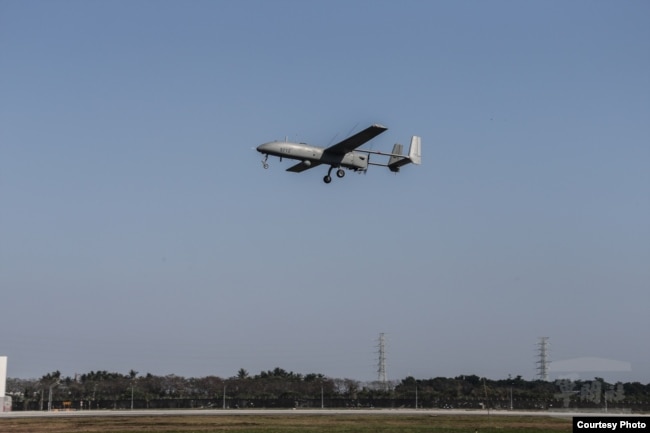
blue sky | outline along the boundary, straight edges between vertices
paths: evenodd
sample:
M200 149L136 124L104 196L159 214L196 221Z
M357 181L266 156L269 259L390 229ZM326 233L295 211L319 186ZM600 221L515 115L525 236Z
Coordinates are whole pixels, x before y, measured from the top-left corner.
M0 329L0 355L8 356L10 377L37 377L57 369L68 375L92 370L229 377L242 367L253 373L274 368L366 380L376 379L378 335L386 332L388 379L474 374L498 379L516 375L534 378L537 337L549 336L552 360L598 358L630 362L630 372L578 372L581 378L650 381L648 336L650 293L650 10L649 2L359 1L228 1L0 2ZM263 171L255 145L283 137L325 146L373 123L385 124L390 129L367 145L379 151L422 135L424 163L395 175L378 167L323 184L323 167L300 174L284 172L291 162L270 158L271 169Z

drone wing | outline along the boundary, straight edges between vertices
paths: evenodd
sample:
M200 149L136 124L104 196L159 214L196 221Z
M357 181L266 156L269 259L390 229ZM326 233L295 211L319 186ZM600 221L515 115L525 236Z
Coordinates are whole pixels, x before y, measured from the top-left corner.
M311 168L313 168L322 164L319 162L303 161L290 167L285 171L300 173Z
M334 155L340 157L351 151L356 149L388 129L382 125L374 124L352 136L349 137L325 149L324 154ZM288 168L286 171L299 173L315 167L322 164L320 161L303 161Z
M349 137L338 143L326 148L324 152L335 155L343 155L359 147L385 131L389 129L381 125L375 124Z

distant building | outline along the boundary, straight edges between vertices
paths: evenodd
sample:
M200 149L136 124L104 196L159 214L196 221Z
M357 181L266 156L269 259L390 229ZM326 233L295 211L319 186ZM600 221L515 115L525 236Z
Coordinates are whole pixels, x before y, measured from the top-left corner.
M7 364L7 356L0 356L0 412L7 412L11 411L12 403L11 397L6 395Z

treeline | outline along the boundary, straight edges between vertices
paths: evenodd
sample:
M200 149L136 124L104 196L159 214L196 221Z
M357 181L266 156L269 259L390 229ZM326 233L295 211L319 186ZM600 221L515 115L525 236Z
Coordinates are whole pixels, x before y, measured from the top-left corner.
M7 394L13 397L13 410L62 410L176 408L233 408L328 407L394 407L492 409L586 409L611 410L618 409L645 412L650 410L650 384L632 383L608 383L599 377L589 381L526 381L519 376L501 380L493 380L472 375L445 378L441 377L423 380L411 377L387 383L328 378L321 374L300 374L277 368L252 376L244 369L240 369L235 376L228 378L209 376L198 378L186 378L174 375L158 376L150 374L141 375L133 370L126 374L103 371L93 371L73 377L65 377L57 370L38 379L7 379Z

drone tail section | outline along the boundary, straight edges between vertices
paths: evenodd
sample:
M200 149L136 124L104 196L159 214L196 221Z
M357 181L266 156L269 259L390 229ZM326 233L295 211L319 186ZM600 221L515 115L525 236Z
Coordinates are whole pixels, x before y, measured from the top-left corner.
M413 136L411 140L409 151L409 158L410 162L417 165L421 165L421 137L417 136Z
M403 144L394 144L387 166L393 171L392 167L397 167L399 170L399 167L404 164L400 164L401 161L405 160L405 157L401 155L403 155Z
M417 136L413 136L410 144L408 156L403 156L403 146L400 144L395 144L390 158L387 165L390 171L395 172L399 172L400 168L405 165L411 163L418 165L421 165L421 137Z

